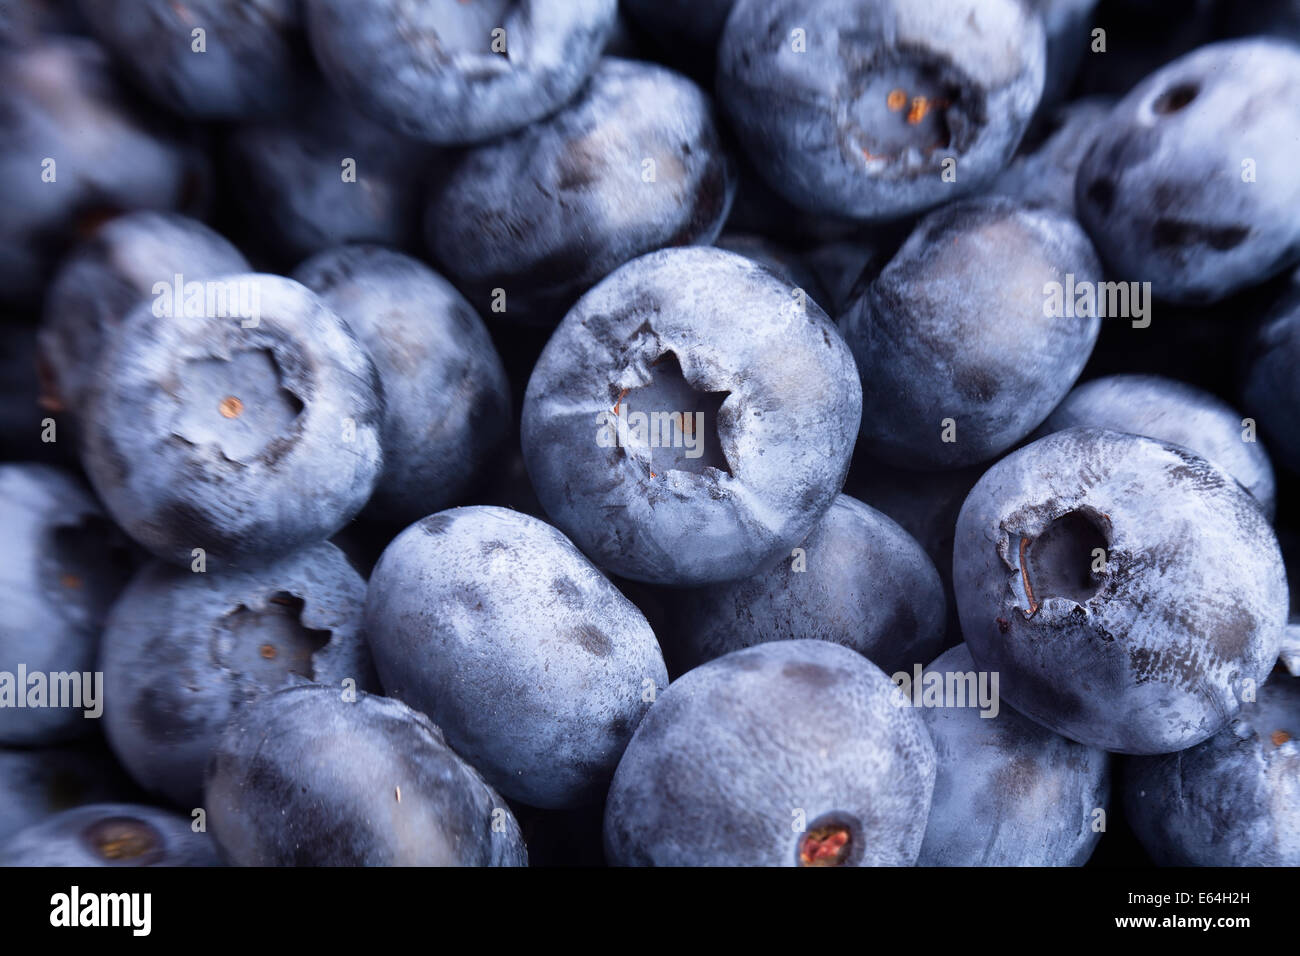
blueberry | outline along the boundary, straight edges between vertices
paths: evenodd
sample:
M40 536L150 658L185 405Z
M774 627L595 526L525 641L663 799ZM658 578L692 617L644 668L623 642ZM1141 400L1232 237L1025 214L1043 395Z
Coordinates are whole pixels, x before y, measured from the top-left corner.
M105 681L105 731L116 754L142 787L188 809L201 804L204 770L226 721L242 706L298 676L338 688L345 685L372 691L377 685L360 625L366 585L337 547L325 542L272 563L201 574L155 562L140 571L114 606L104 630L99 665Z
M174 209L193 212L206 202L211 172L203 155L141 114L115 83L105 53L92 41L63 37L44 39L16 50L0 48L0 181L8 185L4 197L5 216L0 217L0 301L30 304L38 299L53 267L79 229L90 227L107 215L129 209Z
M1102 834L1110 788L1109 757L1104 751L1070 741L1007 708L982 709L970 680L992 680L978 672L964 643L945 652L926 669L926 675L935 674L966 699L945 698L943 706L919 708L937 755L937 773L932 802L918 866L1079 866L1088 860Z
M907 238L909 231L878 228L865 235L858 235L819 243L803 251L802 259L816 276L820 287L825 290L825 309L830 316L842 316L877 277Z
M1257 416L1260 427L1269 441L1269 446L1280 462L1291 471L1300 473L1300 434L1295 426L1300 417L1300 383L1295 374L1300 358L1300 270L1293 277L1291 288L1278 302L1250 338L1248 364L1242 388L1243 402L1247 413Z
M1241 414L1210 393L1178 381L1151 375L1116 375L1092 380L1074 389L1049 416L1039 431L1044 434L1075 427L1096 427L1137 434L1180 445L1221 466L1249 491L1271 519L1275 505L1275 480L1269 457L1244 424Z
M228 120L284 113L293 103L293 94L307 60L300 35L298 0L132 0L80 0L80 9L94 33L115 56L117 63L150 97L184 117L197 120Z
M148 806L126 803L98 803L67 810L22 830L0 846L0 866L63 867L215 866L220 864L215 845L207 833L194 831L190 817Z
M861 413L861 389L849 350L818 305L752 261L713 248L661 250L626 264L585 295L563 321L539 358L525 397L522 421L523 453L538 496L551 518L598 564L632 580L691 587L750 576L779 560L809 532L842 487Z
M789 286L801 289L814 301L823 306L829 315L832 311L830 296L823 288L815 272L798 251L761 235L744 233L725 233L713 243L717 248L736 253L762 265Z
M578 97L562 111L511 136L473 149L434 192L426 216L426 239L437 263L486 315L489 309L509 320L555 325L578 296L619 265L666 245L709 244L719 233L735 192L734 169L723 150L707 96L689 80L658 65L604 58Z
M511 429L512 417L509 386L504 368L480 317L452 285L418 261L395 252L368 246L345 246L324 252L300 266L294 275L346 321L369 351L379 373L386 404L382 440L385 464L371 503L372 514L404 524L451 504L466 494Z
M155 297L157 283L173 284L178 274L187 281L249 271L248 262L229 242L200 222L178 214L143 211L124 214L105 223L73 250L60 267L46 294L39 342L42 370L47 379L45 399L56 409L80 410L93 370L106 342L128 312L141 301Z
M946 612L944 648L960 641L960 624L957 616L952 580L955 529L958 514L965 499L984 471L982 465L943 471L918 471L894 468L858 454L846 480L845 492L884 514L903 528L924 550L936 569L942 583Z
M447 745L438 726L396 700L360 693L349 703L333 688L303 683L262 697L241 708L224 732L211 764L205 795L211 829L228 863L246 866L293 865L514 866L526 864L526 853L516 821L505 802Z
M1101 269L1087 237L1067 214L1044 208L1031 208L1003 196L952 204L925 217L896 255L841 320L841 328L858 364L863 386L862 451L903 469L955 468L991 459L1028 435L1058 403L1081 372L1095 342L1101 321L1094 314L1078 315L1071 309L1051 310L1046 286L1101 282Z
M116 532L86 488L68 472L46 465L0 463L0 526L5 532L4 556L0 563L0 591L6 605L0 627L0 668L3 717L0 721L0 746L37 746L86 734L93 728L93 720L86 718L105 704L92 676L103 623L109 607L130 574L131 554L123 537ZM64 693L76 687L81 691L81 706L69 706ZM77 684L70 684L57 675L76 675ZM44 696L43 706L37 706L37 694Z
M1259 690L1257 699L1243 704L1239 715L1208 741L1176 754L1128 759L1125 774L1125 808L1130 824L1147 851L1160 866L1300 866L1300 681L1279 669Z
M1244 692L1265 679L1277 658L1288 609L1286 578L1276 537L1253 497L1224 470L1179 445L1101 429L1072 429L1052 434L1004 458L978 481L959 514L954 559L954 581L963 634L979 668L1001 672L1002 697L1019 711L1070 739L1116 752L1139 754L1165 753L1193 746L1218 731L1237 711Z
M574 95L595 66L616 18L617 0L493 0L469 5L458 0L368 0L304 0L305 19L312 48L325 76L347 97L384 124L418 139L448 145L480 142L517 130L552 113Z
M665 636L677 667L685 670L734 650L772 640L813 639L830 641L852 648L889 673L932 660L944 643L945 599L938 572L918 543L884 514L841 494L796 549L772 570L735 582L682 592L671 601L673 624Z
M135 797L134 787L99 740L85 744L29 750L0 750L0 846L15 833L67 809L89 803L124 802Z
M1115 105L1111 97L1097 96L1073 101L1056 109L1050 117L1051 131L1033 148L1022 152L990 185L990 192L1013 196L1026 203L1048 206L1075 215L1075 183L1078 169L1094 139Z
M250 245L265 248L267 255L290 264L343 242L376 243L413 250L420 241L420 209L428 181L443 173L447 161L438 150L395 133L333 96L321 92L289 119L245 124L232 129L224 154L233 196L241 210Z
M451 509L422 519L398 536L383 554L370 580L364 622L382 685L389 694L428 714L446 733L450 744L506 796L542 808L570 807L599 800L636 725L668 677L655 636L638 610L555 529L535 518L493 506Z
M738 0L727 22L718 51L717 93L749 155L771 186L796 205L810 211L871 221L896 220L984 186L1008 162L1038 104L1044 83L1045 40L1040 17L1017 0L881 0L868 4L841 0Z
M935 778L935 752L923 723L882 671L849 649L823 641L796 640L767 643L727 654L686 674L663 693L642 722L618 767L606 804L605 843L607 860L614 865L828 866L912 865L920 849Z
M1094 11L1098 5L1098 0L1029 0L1029 6L1037 10L1042 19L1046 40L1046 68L1042 104L1047 106L1064 99L1090 47Z
M1176 302L1203 303L1217 301L1242 288L1262 282L1300 261L1300 220L1291 213L1300 203L1300 176L1286 145L1300 139L1300 115L1292 106L1300 97L1300 51L1292 44L1265 38L1211 44L1179 59L1146 78L1113 109L1079 168L1076 184L1077 213L1112 271L1119 277L1150 282L1155 296Z
M171 297L140 305L124 319L101 361L85 408L83 464L113 518L134 538L162 558L188 566L200 558L226 561L281 554L332 535L361 509L381 471L382 392L374 365L347 325L304 286L281 276L244 274L201 284L200 294L215 304L204 316L158 317L154 312Z

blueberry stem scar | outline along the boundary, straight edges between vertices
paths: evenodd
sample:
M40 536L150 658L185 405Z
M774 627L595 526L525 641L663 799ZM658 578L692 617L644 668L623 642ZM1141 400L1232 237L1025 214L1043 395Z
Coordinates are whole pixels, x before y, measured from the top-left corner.
M1030 538L1022 536L1019 549L1019 558L1021 575L1029 605L1025 615L1027 619L1032 617L1037 611L1039 606L1034 597L1032 586L1029 576L1026 559L1027 548L1031 542Z

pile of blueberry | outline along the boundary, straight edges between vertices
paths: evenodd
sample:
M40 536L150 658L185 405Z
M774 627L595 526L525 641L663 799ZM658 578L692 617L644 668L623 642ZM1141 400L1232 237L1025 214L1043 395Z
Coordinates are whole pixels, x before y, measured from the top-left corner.
M1300 866L1300 587L1300 434L1300 4L1295 1L1016 0L0 0L0 865L1081 865L1085 862Z

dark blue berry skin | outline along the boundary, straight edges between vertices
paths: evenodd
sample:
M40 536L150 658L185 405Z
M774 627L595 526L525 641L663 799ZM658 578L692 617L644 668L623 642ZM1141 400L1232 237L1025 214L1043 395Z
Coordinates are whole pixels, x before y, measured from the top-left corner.
M674 586L692 586L747 577L773 565L806 535L842 487L861 413L861 387L849 350L821 309L760 266L740 256L713 248L662 250L626 264L586 294L563 321L539 358L525 396L521 430L525 461L538 496L552 520L599 565L629 579ZM626 406L628 416L637 411L679 414L677 430L644 435L618 427L615 410ZM690 423L696 447L687 449L682 421Z
M1260 443L1246 440L1242 414L1205 390L1170 379L1148 375L1115 375L1089 381L1075 388L1048 417L1039 430L1041 435L1076 427L1095 427L1141 435L1180 445L1221 466L1252 494L1270 520L1275 510L1275 478L1268 456Z
M890 518L852 498L840 494L804 540L774 568L748 579L677 593L668 601L673 623L664 636L676 669L684 671L734 650L768 641L810 639L831 641L857 651L889 674L935 658L944 643L945 600L939 575L920 545Z
M382 520L405 524L458 501L467 494L510 431L512 423L511 397L505 370L480 317L452 285L421 262L401 254L373 246L343 246L317 255L296 269L294 277L313 291L351 327L374 361L386 399L383 433L384 466L368 511Z
M70 252L46 292L40 336L40 359L47 382L45 397L59 409L75 413L83 403L93 371L107 341L130 310L143 300L153 300L155 283L172 284L179 273L188 281L250 271L250 265L233 245L199 221L174 213L141 211L124 214L105 223Z
M1130 826L1158 866L1300 866L1300 680L1279 669L1257 691L1257 700L1242 705L1240 714L1215 736L1193 748L1175 754L1127 759L1125 770L1125 809Z
M862 455L856 455L845 486L845 492L884 514L899 525L923 548L938 572L943 588L946 610L946 623L943 647L948 647L962 640L953 593L952 574L955 531L958 513L968 493L984 472L983 466L941 471L918 471L894 468Z
M555 326L581 294L614 269L633 258L665 246L710 244L719 234L735 193L735 171L724 151L708 96L688 79L658 65L604 57L577 98L558 113L511 136L469 150L454 171L434 190L425 219L426 238L434 259L485 315L491 310L505 320ZM647 182L647 161L653 161L653 181ZM497 288L505 293L504 303L493 302Z
M1115 103L1114 98L1098 96L1073 101L1057 108L1050 116L1051 132L1031 150L1023 150L989 186L990 192L1012 196L1026 203L1048 206L1075 215L1075 184L1078 168L1102 125L1110 115Z
M394 699L361 693L351 702L342 699L338 689L303 683L262 697L242 708L224 731L210 767L205 796L211 830L229 864L248 866L526 866L527 856L515 818L503 799L487 785L477 771L450 749L437 725Z
M17 677L20 664L30 674L93 672L103 623L110 606L131 573L132 554L124 537L114 529L88 490L71 473L48 465L0 464L0 528L4 528L5 544L0 562L0 594L4 595L5 612L0 619L0 671ZM0 713L0 746L40 746L84 735L94 729L95 720L85 717L90 707L6 707Z
M1045 40L1040 17L1017 0L886 0L868 4L838 0L738 0L727 22L718 51L717 94L743 145L770 185L794 204L809 211L870 221L886 221L914 214L967 193L987 183L1009 160L1038 104L1044 83ZM943 181L943 159L956 159L956 181ZM917 96L925 97L927 106L912 110Z
M265 255L289 267L313 254L343 243L374 243L410 250L420 245L421 206L428 182L438 178L448 161L441 151L402 136L363 114L334 95L321 90L289 118L240 125L232 130L224 153L229 183L251 246L265 250ZM346 160L355 161L355 168L343 166Z
M945 706L919 708L937 755L937 776L923 845L917 863L922 866L1079 866L1087 862L1103 832L1110 789L1109 757L1104 751L1073 742L1041 726L1003 705L993 717L983 716L977 703L961 706L945 700ZM964 643L945 652L926 669L927 673L969 675L977 669Z
M80 38L55 37L13 49L0 47L0 182L5 184L0 200L6 213L0 219L0 301L28 305L37 302L55 265L80 231L121 210L141 209L195 211L205 203L210 189L210 167L201 153L140 112L117 84L104 51L94 43Z
M1095 316L1046 315L1045 285L1074 275L1076 283L1101 282L1101 267L1087 237L1068 215L1045 208L1031 208L1004 196L955 203L926 216L875 281L841 319L841 329L854 354L863 382L862 451L897 467L919 469L957 468L994 458L1028 435L1064 396L1082 370L1097 338L1101 320Z
M497 507L457 508L429 516L400 534L383 554L370 579L364 623L385 692L426 713L447 735L449 743L506 796L542 808L563 808L598 801L640 719L668 678L659 646L645 618L562 534L538 519Z
M117 63L152 99L187 119L206 121L234 120L285 113L292 106L297 86L308 59L300 32L299 0L186 0L184 4L168 0L81 0L80 9L95 36L113 53ZM204 51L195 51L195 29L204 30Z
M815 272L797 251L760 235L744 233L725 233L713 243L717 248L736 253L754 261L765 267L785 283L794 288L803 289L812 300L822 306L828 314L833 314L830 296L824 289Z
M851 650L825 641L775 641L727 654L686 674L663 693L644 719L620 763L607 799L604 835L607 861L618 866L798 866L818 857L821 865L882 866L914 864L920 848L935 778L935 752L922 721L882 671ZM848 838L837 855L821 856L813 851L828 835Z
M360 625L366 585L338 548L325 542L274 562L203 574L155 562L140 571L114 605L103 634L98 668L104 672L105 698L104 728L112 748L140 786L186 809L201 805L204 771L222 730L233 713L253 699L278 688L297 675L340 690L348 680L355 689L372 690L378 688Z
M1300 114L1293 107L1300 98L1300 49L1283 41L1258 38L1211 44L1178 59L1145 78L1116 107L1099 132L1077 173L1076 197L1077 214L1116 277L1151 282L1154 295L1171 301L1196 304L1213 302L1274 276L1300 260L1300 219L1293 214L1300 202L1300 175L1286 146L1300 138Z
M0 749L0 847L15 833L65 810L88 803L127 802L137 797L136 789L100 741L92 740L83 744L27 750Z
M0 867L136 867L149 866L172 867L203 867L221 865L215 843L207 832L194 832L192 818L150 806L128 803L96 803L68 810L28 827L0 845Z
M614 26L617 0L496 0L468 5L457 0L428 0L417 5L401 0L304 0L304 14L312 49L324 74L346 98L391 128L428 142L449 146L480 142L515 131L552 113L571 99L592 71ZM493 52L493 30L502 29L505 52Z
M1273 453L1281 464L1292 472L1300 473L1300 432L1295 425L1300 419L1300 384L1295 373L1300 363L1300 270L1293 276L1291 288L1285 292L1253 334L1248 347L1247 366L1242 387L1242 399L1245 412L1256 417Z
M1094 13L1099 0L1030 0L1029 5L1036 10L1042 18L1046 41L1046 61L1045 82L1041 102L1041 106L1051 106L1065 97L1090 47Z
M1103 429L1071 429L1048 436L1004 458L978 481L958 515L953 576L963 635L979 667L1001 672L1001 696L1021 713L1074 740L1111 751L1134 754L1166 753L1191 747L1219 731L1237 711L1250 682L1262 683L1277 660L1288 612L1287 582L1277 539L1254 498L1224 470L1181 446Z
M224 277L259 312L256 316L158 318L153 311L158 302L140 304L120 325L99 364L85 409L82 462L111 515L132 537L163 559L190 566L197 548L218 563L279 554L328 538L362 509L381 471L382 391L374 365L347 325L303 285L281 276L247 274Z

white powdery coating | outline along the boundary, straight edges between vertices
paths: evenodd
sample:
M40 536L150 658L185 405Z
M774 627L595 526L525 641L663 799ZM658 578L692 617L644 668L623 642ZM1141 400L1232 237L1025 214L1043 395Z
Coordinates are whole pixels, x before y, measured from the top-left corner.
M1244 441L1242 415L1210 392L1175 380L1149 375L1114 375L1086 382L1073 390L1044 422L1042 432L1049 433L1075 427L1096 427L1137 434L1183 446L1217 464L1233 475L1257 500L1270 519L1274 512L1275 477L1267 454L1258 441Z
M0 671L16 675L19 665L25 665L29 673L88 672L94 669L101 615L107 608L90 605L88 596L101 590L85 580L75 591L64 587L57 577L58 566L50 557L55 548L55 530L61 527L73 528L87 519L104 518L102 511L83 485L58 468L34 464L6 464L0 467L0 523L5 539L5 556L0 562L0 600L5 608L0 624ZM20 732L11 720L0 716L0 745L26 746L89 732L93 723L84 719L84 709L65 707L25 708ZM85 563L80 570L93 573L96 564ZM112 574L115 569L105 565L101 573Z
M188 565L194 548L203 548L210 557L283 553L299 545L328 538L363 507L382 468L380 433L383 404L374 365L346 325L306 288L283 276L250 274L220 277L227 285L253 284L260 313L255 326L242 317L156 317L153 302L142 303L121 323L100 363L86 404L83 464L112 516L130 535L164 559ZM248 350L271 353L283 387L303 404L284 434L274 435L258 454L233 461L215 442L194 443L182 436L176 417L188 362L226 359ZM356 426L349 442L347 420Z
M450 509L411 525L385 551L371 576L366 607L366 631L385 692L427 713L447 735L452 745L504 794L542 808L572 806L597 799L650 701L644 699L649 685L662 690L669 681L660 648L645 618L562 534L539 519L503 508L478 506Z
M1258 283L1300 259L1300 178L1293 152L1300 139L1300 51L1293 44L1267 38L1213 43L1170 63L1142 81L1113 109L1080 167L1076 187L1078 214L1106 260L1121 277L1152 283L1155 296L1173 301L1201 302L1220 299L1241 288ZM1161 243L1158 223L1177 229L1239 231L1239 236ZM1196 92L1190 103L1173 113L1156 113L1155 104L1169 92L1183 87ZM1109 183L1109 203L1088 196L1100 180ZM1255 182L1243 181L1244 159L1255 161Z
M788 285L746 258L713 248L660 250L623 266L584 296L564 320L539 358L528 387L522 419L522 445L536 492L551 518L602 566L633 579L681 586L736 579L756 573L804 537L841 489L861 414L861 387L851 353L825 314L810 300L801 308ZM670 351L677 357L685 380L699 392L729 392L717 415L717 432L730 473L709 467L701 475L675 469L652 477L647 448L598 446L597 438L603 418L619 402L622 391L646 385L654 379L652 364Z
M353 0L305 0L305 17L311 46L328 80L374 116L416 138L447 145L482 141L521 127L555 110L574 94L597 61L617 14L617 0L526 0L511 4L502 24L507 56L492 52L465 52L445 49L439 39L439 18L447 12L442 5L423 6L399 0L376 0L362 5Z
M983 716L979 707L948 705L920 710L936 750L938 773L918 866L1083 866L1101 837L1096 810L1105 810L1110 790L1109 756L1103 751L1075 743L1037 724L1008 707L999 707L995 716ZM964 643L945 652L925 670L929 673L966 675L977 670Z
M1051 435L1001 460L974 487L958 517L953 580L964 635L980 667L1001 672L1002 695L1020 711L1064 736L1115 752L1145 754L1188 748L1215 733L1237 712L1250 681L1262 684L1278 657L1289 601L1281 553L1271 527L1252 497L1226 471L1183 448L1147 438L1099 429L1072 429ZM1039 598L1033 615L1021 571L1022 540L1034 541L1056 519L1071 512L1083 515L1106 539L1106 567L1096 592L1081 603L1063 596ZM1094 556L1086 551L1071 558L1087 568Z
M853 651L826 641L776 641L737 651L690 671L668 689L646 716L620 764L606 803L605 838L607 860L614 865L668 865L795 866L801 842L819 823L836 821L850 828L849 866L908 866L917 861L936 772L935 752L921 719L882 671ZM807 829L796 829L799 810Z

